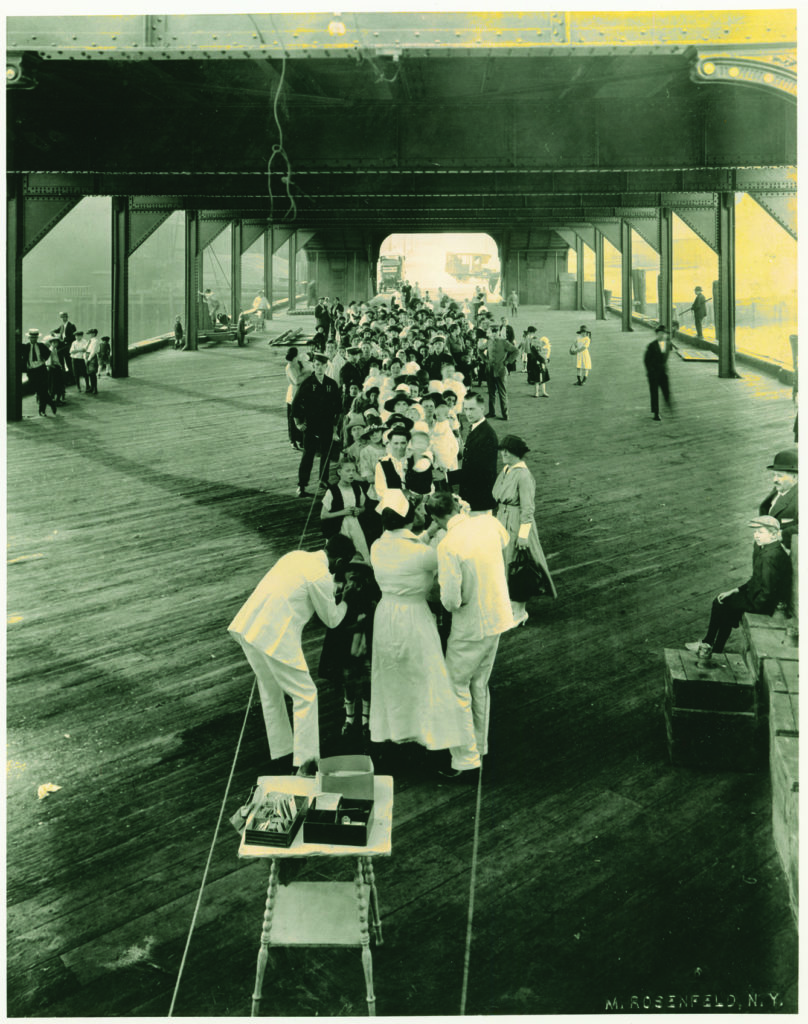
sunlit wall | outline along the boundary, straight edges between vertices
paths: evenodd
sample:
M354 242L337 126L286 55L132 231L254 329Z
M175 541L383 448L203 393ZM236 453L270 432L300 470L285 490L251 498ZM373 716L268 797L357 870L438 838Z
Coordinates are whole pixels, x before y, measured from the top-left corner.
M735 284L736 306L736 350L757 356L790 368L794 365L788 335L797 333L797 242L756 201L746 194L738 194L736 205L736 279Z

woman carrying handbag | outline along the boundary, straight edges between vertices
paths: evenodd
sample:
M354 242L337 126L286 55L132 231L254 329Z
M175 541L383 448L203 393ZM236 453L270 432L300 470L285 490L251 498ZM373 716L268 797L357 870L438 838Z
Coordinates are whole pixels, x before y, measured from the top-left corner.
M556 598L556 591L539 537L535 519L535 479L523 460L529 449L522 437L509 434L500 439L499 446L503 468L496 480L492 491L493 497L497 503L497 517L509 533L509 544L503 552L507 571L519 552L526 551L545 579L544 592ZM527 621L526 600L516 600L512 598L511 602L515 625L522 625ZM534 589L536 594L540 593L540 581Z

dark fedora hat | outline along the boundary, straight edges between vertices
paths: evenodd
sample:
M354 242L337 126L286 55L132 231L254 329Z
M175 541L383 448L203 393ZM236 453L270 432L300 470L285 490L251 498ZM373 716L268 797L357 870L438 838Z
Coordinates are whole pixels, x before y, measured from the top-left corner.
M768 470L782 471L792 473L798 472L798 449L795 447L782 450L777 453L774 458L773 463L766 467Z
M575 333L579 335L584 334L588 335L591 333L587 327L585 326L587 325L581 325L580 329Z

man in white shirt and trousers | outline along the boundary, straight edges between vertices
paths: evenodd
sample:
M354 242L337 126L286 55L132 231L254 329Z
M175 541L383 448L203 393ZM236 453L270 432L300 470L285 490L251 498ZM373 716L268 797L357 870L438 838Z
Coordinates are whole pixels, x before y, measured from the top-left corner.
M315 613L329 629L337 626L346 616L347 604L335 600L333 572L354 555L354 546L348 537L338 534L328 540L323 551L293 551L280 558L264 577L230 624L227 630L241 646L256 676L267 733L271 760L293 754L292 764L300 769L299 774L313 774L312 763L319 760L318 695L303 654L301 636L303 628ZM284 694L292 697L294 732L290 726Z
M437 547L439 581L442 605L453 614L445 659L446 666L459 700L473 727L473 734L464 746L451 748L451 768L440 773L450 779L465 780L474 778L488 749L488 733L490 714L489 680L493 667L501 634L514 626L503 554L510 536L498 519L489 514L468 515L459 510L454 496L447 492L436 492L427 499L426 509L439 526L448 531Z

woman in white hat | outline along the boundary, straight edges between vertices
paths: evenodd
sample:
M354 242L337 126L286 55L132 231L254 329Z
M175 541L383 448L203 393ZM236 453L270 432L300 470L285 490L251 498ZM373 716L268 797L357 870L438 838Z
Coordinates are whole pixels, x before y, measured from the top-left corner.
M591 336L589 331L585 325L582 325L576 333L577 337L570 347L570 354L576 356L576 369L577 377L576 384L582 386L588 376L592 366L592 362L589 349L591 340Z
M381 516L385 532L371 547L371 562L382 596L374 616L371 679L370 735L374 742L414 742L432 750L462 745L467 739L467 723L447 672L437 627L426 601L437 575L437 555L435 549L421 542L411 530L415 510L400 492L390 496Z

